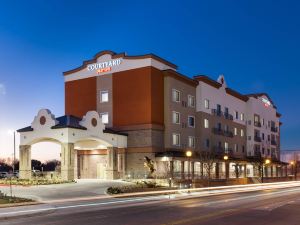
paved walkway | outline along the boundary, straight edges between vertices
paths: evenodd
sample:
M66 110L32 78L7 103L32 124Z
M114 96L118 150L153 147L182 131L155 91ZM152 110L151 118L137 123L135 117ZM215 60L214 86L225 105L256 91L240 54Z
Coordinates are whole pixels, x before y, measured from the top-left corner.
M18 186L13 186L12 191L13 191L13 195L17 197L21 197L33 199L37 201L46 201L66 199L77 198L89 197L93 197L105 194L106 189L110 186L121 185L125 185L127 182L119 181L93 180L78 180L77 183L59 184L48 185L32 186L28 187ZM10 195L10 190L9 186L0 186L0 191L6 194Z

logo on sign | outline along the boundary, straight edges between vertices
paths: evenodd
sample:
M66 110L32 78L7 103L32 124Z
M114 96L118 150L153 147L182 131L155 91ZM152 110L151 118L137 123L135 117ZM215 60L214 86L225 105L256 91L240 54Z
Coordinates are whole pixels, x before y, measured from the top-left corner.
M271 106L271 102L267 99L266 98L262 98L262 102L263 102L265 107L267 107Z
M105 72L111 71L112 69L112 67L119 66L121 64L122 60L122 58L117 58L119 59L114 59L109 61L103 62L92 64L87 66L87 70L89 71L93 71L96 70L98 74Z

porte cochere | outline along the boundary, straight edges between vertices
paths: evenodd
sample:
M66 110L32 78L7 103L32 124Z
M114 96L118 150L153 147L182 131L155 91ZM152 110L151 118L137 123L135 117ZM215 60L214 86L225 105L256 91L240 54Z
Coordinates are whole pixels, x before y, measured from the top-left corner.
M116 179L123 176L125 172L125 149L127 146L127 135L106 128L99 115L96 111L90 111L82 118L71 116L64 116L56 118L49 109L41 109L35 117L30 126L17 130L20 134L20 145L19 149L20 167L19 173L21 179L31 179L32 174L31 157L31 145L41 142L54 142L61 145L61 178L64 180L72 180L80 178L85 178Z

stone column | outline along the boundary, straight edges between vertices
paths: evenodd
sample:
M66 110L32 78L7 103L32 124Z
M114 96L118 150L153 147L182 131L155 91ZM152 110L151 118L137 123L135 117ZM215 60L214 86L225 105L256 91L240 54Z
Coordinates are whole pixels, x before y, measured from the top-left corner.
M271 175L269 176L273 177L273 165L270 166L271 171Z
M194 177L194 162L191 161L190 163L191 169L191 178L193 181Z
M244 164L244 178L247 178L247 164Z
M215 171L216 175L215 173L216 177L216 179L219 179L220 175L219 177L219 164L220 163L216 162Z
M75 170L77 175L77 154L75 149L74 151L74 144L72 143L62 143L61 146L61 176L63 180L71 181L72 180L77 179L77 177L75 177ZM76 160L76 164L75 162Z
M185 179L185 176L184 171L185 173L184 169L184 165L185 161L181 161L181 179Z
M113 147L108 147L107 150L107 163L106 174L106 178L109 179L114 180L112 179L117 179L118 177L117 164L118 166L117 157L117 148Z
M174 174L174 161L170 161L170 178L174 179L173 178Z
M226 179L229 179L229 162L226 161L225 164L225 173Z
M31 179L31 146L29 145L20 145L19 148L19 175L20 179Z

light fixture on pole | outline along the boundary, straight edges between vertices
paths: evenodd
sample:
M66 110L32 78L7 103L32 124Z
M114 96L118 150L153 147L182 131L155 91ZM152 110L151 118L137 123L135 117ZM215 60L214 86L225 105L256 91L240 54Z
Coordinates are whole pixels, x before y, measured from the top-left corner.
M190 159L192 155L192 151L188 150L187 152L186 150L186 155L188 158L188 179L190 179Z

